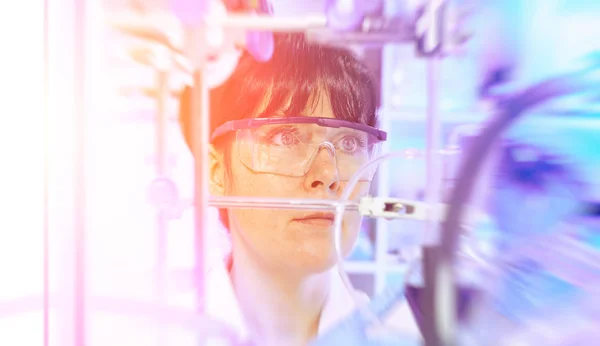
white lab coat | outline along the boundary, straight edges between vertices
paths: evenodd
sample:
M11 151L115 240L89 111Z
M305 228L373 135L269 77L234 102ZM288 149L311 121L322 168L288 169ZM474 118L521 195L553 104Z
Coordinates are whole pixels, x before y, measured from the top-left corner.
M210 268L207 274L207 293L210 298L205 305L206 312L208 316L224 324L237 332L241 340L248 340L250 333L241 311L229 276L227 258L221 266ZM321 315L318 328L319 335L329 330L353 312L355 308L352 298L344 286L336 267L330 269L331 285L331 290ZM389 324L406 333L417 336L419 332L409 307L405 302L388 316ZM360 291L361 299L369 300L368 296Z

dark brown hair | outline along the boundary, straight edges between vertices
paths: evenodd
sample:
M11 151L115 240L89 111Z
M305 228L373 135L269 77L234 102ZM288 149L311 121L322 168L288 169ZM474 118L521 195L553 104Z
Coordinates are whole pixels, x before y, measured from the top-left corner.
M337 118L373 126L377 126L377 102L375 81L365 65L354 56L350 51L308 43L301 34L274 34L275 47L273 57L268 62L257 62L247 52L243 55L231 77L222 85L211 91L211 132L221 125L228 121L252 117L289 116L300 116L316 104L318 93L325 92L331 104L334 114ZM181 97L180 117L183 133L187 143L191 147L192 137L190 122L190 107L191 89L186 89ZM230 152L231 136L223 136L211 144L223 152L226 164L230 162ZM220 218L225 227L229 229L227 211L223 208L220 212ZM227 169L226 183L231 183L231 171ZM262 104L264 109L257 113Z

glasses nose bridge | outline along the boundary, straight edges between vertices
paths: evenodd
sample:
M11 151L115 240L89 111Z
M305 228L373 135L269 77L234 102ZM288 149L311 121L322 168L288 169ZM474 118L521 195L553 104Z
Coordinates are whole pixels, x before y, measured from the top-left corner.
M317 155L322 149L324 149L328 150L331 156L335 158L336 153L335 146L330 141L326 140L325 140L321 142L320 142L316 148L315 152L316 152Z
M323 149L327 150L330 156L330 157L333 161L333 163L337 170L337 163L335 146L330 141L326 140L325 140L323 141L322 141L316 146L314 151L311 157L307 163L307 165L305 169L305 173L307 173L313 165L316 159L320 153Z

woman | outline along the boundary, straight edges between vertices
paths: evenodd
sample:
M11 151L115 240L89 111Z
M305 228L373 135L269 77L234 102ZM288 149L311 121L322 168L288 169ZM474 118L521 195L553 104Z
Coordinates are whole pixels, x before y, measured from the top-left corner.
M210 193L216 196L240 196L335 199L339 198L347 183L359 167L375 155L379 143L385 139L385 133L374 128L377 123L375 87L367 69L347 51L308 44L300 35L276 35L274 55L268 62L258 63L250 55L244 55L231 77L211 93L211 121L213 141L210 150ZM333 230L333 214L298 210L232 209L220 211L220 219L231 235L231 253L223 270L213 269L208 276L208 295L218 297L206 303L208 314L234 327L244 339L259 340L260 345L304 345L348 315L354 308L350 295L344 288L335 267L336 261ZM346 213L343 224L342 248L345 256L349 253L356 239L361 220L358 214ZM352 194L353 199L367 194L374 174L372 170L363 175ZM189 91L183 96L182 121L184 132L189 144Z

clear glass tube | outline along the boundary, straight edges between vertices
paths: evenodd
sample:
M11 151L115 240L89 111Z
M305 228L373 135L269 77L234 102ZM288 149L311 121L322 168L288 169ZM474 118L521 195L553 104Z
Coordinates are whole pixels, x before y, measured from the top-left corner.
M208 206L220 208L245 208L252 209L256 208L263 209L282 209L305 210L322 210L337 211L339 206L343 206L344 210L357 211L359 206L359 202L336 200L319 199L283 198L246 197L226 196L221 196L217 197L210 197Z
M349 278L345 270L343 254L341 247L343 214L345 210L345 205L363 173L373 165L377 165L384 161L396 158L405 158L408 156L405 150L388 153L365 164L360 168L350 180L341 195L335 216L334 225L334 237L337 259L337 263L339 274L346 289L354 301L356 307L371 323L372 328L377 335L386 335L393 331L385 327L381 320L368 308L368 303L357 295Z

